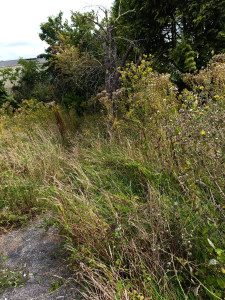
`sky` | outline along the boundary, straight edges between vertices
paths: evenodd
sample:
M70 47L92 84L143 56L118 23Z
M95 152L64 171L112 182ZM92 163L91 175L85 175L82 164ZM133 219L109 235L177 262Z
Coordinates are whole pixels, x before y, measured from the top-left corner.
M45 42L41 41L38 35L40 31L40 24L47 21L48 16L56 16L60 10L64 13L64 17L68 19L70 18L70 11L78 11L82 12L94 9L101 5L109 9L114 0L84 0L86 1L78 0L37 0L39 1L31 0L1 0L0 33L0 60L10 60L22 58L33 58L42 53L47 46Z

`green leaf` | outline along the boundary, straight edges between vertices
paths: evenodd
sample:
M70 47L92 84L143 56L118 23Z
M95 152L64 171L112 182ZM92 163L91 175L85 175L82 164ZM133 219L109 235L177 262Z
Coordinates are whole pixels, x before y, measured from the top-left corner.
M224 252L224 250L220 249L215 249L215 251L219 256L223 254Z
M184 279L180 274L178 277L178 278L181 283Z
M225 284L224 280L220 277L218 279L217 277L217 282L218 284L221 289L225 289Z

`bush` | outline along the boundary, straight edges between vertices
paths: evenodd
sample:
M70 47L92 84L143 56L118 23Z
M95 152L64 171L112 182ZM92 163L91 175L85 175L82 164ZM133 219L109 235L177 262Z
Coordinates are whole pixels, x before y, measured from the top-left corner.
M200 71L196 74L186 74L183 80L196 95L199 95L197 100L199 104L207 104L212 101L217 101L218 99L222 99L225 95L225 54L221 54L213 57L209 65L206 69Z

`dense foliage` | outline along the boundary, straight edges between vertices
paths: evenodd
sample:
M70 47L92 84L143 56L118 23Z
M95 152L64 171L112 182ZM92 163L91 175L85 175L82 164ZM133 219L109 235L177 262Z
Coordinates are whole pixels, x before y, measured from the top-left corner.
M206 67L213 55L224 52L225 32L225 2L216 0L191 0L179 1L175 0L165 1L143 0L127 1L115 0L111 12L101 8L97 11L83 13L71 12L70 20L64 20L62 11L56 16L50 16L46 22L41 24L40 38L48 44L46 52L40 56L47 59L45 72L40 72L40 67L32 61L22 63L23 73L20 74L20 83L15 96L17 101L19 97L24 98L34 97L43 100L45 94L59 103L68 106L72 105L81 112L84 104L91 96L104 89L111 95L120 85L118 78L117 66L124 68L126 62L133 60L136 64L140 64L140 57L142 53L152 54L154 58L153 64L155 69L161 72L169 72L173 81L178 85L179 89L184 88L183 75L187 72L193 73L202 68ZM44 90L42 95L40 90Z
M62 13L42 24L40 37L50 45L44 55L48 62L43 66L34 61L21 60L19 69L1 71L0 94L0 230L22 225L37 214L52 212L48 225L55 224L65 238L65 259L73 272L74 280L80 284L79 289L85 299L179 300L188 299L212 300L224 298L225 282L224 174L225 67L224 40L224 1L201 0L169 1L115 1L111 14L102 8L104 16L101 20L96 13L71 13L71 23L63 19ZM6 80L14 82L13 93L16 103L3 87ZM4 274L4 285L9 285Z
M167 70L175 67L182 72L193 71L206 65L211 57L215 54L221 53L224 49L225 33L225 1L205 0L198 1L194 0L188 0L180 1L176 0L164 1L144 0L125 1L115 0L113 10L113 15L117 16L119 12L125 12L133 9L135 13L125 15L121 20L121 25L118 32L124 33L131 39L137 40L142 50L146 53L154 54L159 62L158 68L162 70Z
M61 11L56 17L49 17L47 22L41 24L41 32L39 37L49 45L45 54L40 55L47 59L48 71L52 84L55 88L55 94L56 98L61 104L74 105L79 111L81 102L89 99L92 94L96 93L96 89L103 84L102 67L103 53L102 45L96 37L94 23L89 21L89 19L95 16L94 12L86 13L82 14L78 12L71 12L70 24L68 20L63 21L63 15ZM76 98L76 102L72 100Z

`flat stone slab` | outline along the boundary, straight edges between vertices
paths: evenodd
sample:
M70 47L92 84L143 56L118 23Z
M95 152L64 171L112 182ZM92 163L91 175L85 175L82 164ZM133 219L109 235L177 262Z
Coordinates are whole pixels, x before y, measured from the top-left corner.
M56 299L65 300L82 299L77 290L76 285L66 267L66 263L62 258L63 254L61 245L63 242L63 237L58 234L58 230L53 226L48 227L46 232L44 221L39 218L30 223L27 227L4 234L0 238L0 257L5 259L2 263L1 268L6 268L10 270L19 270L24 282L23 286L7 288L0 296L0 300L58 300Z

